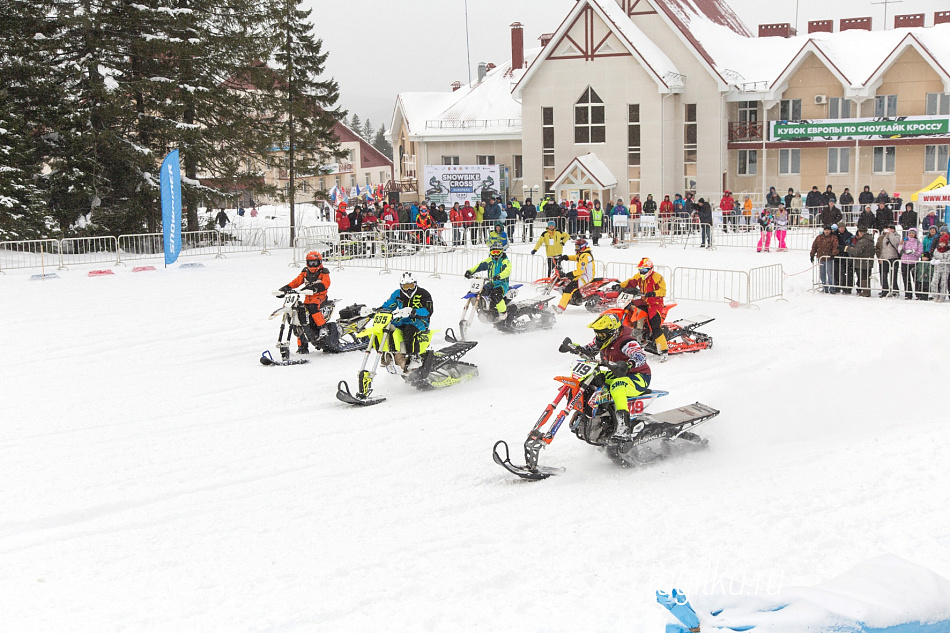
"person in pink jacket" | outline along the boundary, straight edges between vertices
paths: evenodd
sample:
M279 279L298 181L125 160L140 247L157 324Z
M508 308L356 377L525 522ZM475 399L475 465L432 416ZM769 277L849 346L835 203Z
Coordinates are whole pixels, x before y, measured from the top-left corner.
M780 204L775 213L773 219L775 227L775 236L778 242L778 252L787 252L786 240L788 221L788 216L785 206ZM768 248L767 243L765 248Z
M907 230L907 237L903 237L903 242L901 250L901 274L903 281L905 296L905 300L910 300L914 297L912 286L916 286L917 269L923 249L922 244L917 238L917 230L914 226Z

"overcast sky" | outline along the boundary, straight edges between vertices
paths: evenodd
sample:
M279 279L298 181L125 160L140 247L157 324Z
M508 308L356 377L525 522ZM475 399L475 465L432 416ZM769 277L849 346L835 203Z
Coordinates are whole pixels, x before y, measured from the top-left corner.
M452 81L468 82L464 0L311 0L315 30L329 54L326 72L340 82L342 107L371 120L376 128L381 124L389 125L398 92L449 91ZM523 22L526 49L539 46L538 36L556 30L576 0L468 0L472 75L481 61L499 64L510 59L510 23ZM754 34L759 23L795 22L797 4L799 32L806 32L808 20L871 16L875 30L882 27L885 7L877 0L786 0L777 3L764 0L727 0ZM887 23L892 27L894 14L926 13L926 25L932 24L934 11L950 9L948 0L889 0Z

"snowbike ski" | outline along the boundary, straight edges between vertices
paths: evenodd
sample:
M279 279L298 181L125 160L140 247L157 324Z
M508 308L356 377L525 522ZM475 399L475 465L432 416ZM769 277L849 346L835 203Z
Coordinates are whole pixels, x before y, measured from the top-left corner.
M510 461L508 445L504 440L500 440L495 443L493 450L493 458L495 462L513 474L523 479L530 480L538 480L545 479L553 475L559 474L565 472L564 468L556 467L536 466L535 469L529 469L527 465L521 466L514 464ZM504 447L504 457L500 454L499 447Z
M265 366L283 366L298 365L307 363L309 359L289 359L275 360L269 350L265 350L259 359L261 364Z
M385 401L386 397L373 397L356 395L352 394L346 381L339 381L336 395L337 399L347 404L359 406L371 406Z

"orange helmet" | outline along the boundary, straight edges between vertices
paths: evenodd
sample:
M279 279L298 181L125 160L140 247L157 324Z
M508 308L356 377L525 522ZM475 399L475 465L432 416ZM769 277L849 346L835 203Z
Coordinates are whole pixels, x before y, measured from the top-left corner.
M309 251L306 256L306 267L312 271L314 271L319 268L322 264L322 256L320 252L316 251Z
M654 268L654 265L651 259L645 257L640 260L638 267L638 271L642 276L646 276L652 273Z

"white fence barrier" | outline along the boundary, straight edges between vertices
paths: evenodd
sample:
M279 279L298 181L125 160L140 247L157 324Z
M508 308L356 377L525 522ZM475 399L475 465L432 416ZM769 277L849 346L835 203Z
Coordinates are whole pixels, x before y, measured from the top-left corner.
M112 236L102 236L104 237L66 238L60 242L60 269L73 265L107 263L114 264L120 264L117 239Z
M0 241L0 272L7 269L58 267L60 263L60 243L56 240L49 239L45 240Z
M668 294L680 300L688 300L718 302L737 302L741 304L749 304L749 274L744 271L707 269L678 267L673 270L672 284L668 289Z
M947 289L950 284L950 266L939 266L930 261L907 262L871 258L821 257L813 270L813 288L817 291L822 291L834 294L838 293L864 295L871 297L902 297L906 299L945 301L948 295Z

